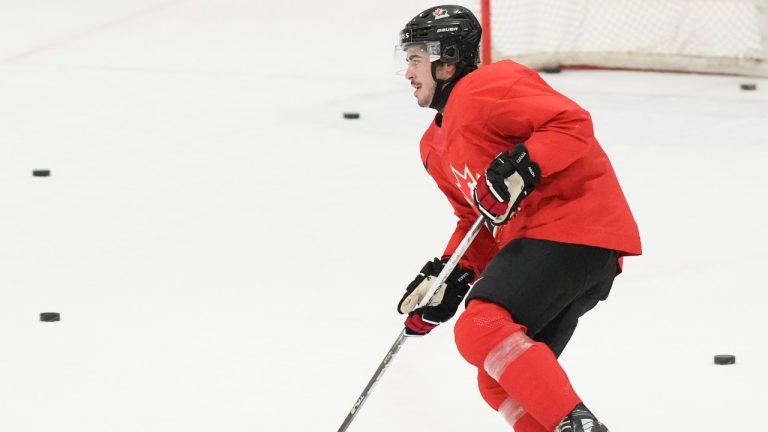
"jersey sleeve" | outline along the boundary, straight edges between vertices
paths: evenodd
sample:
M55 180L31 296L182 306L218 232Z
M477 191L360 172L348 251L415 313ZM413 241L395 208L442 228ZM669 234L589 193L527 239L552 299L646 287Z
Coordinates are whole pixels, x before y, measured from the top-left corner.
M490 132L507 138L511 144L524 142L530 152L532 160L539 164L542 171L542 177L547 177L565 169L586 154L593 142L594 135L591 117L588 112L566 97L558 93L542 80L535 72L531 71L528 75L516 81L504 96L498 99L490 111L487 123Z

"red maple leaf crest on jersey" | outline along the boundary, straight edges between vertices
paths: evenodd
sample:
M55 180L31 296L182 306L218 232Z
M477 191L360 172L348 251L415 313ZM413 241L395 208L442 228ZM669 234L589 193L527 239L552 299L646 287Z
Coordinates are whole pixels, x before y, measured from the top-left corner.
M475 207L474 203L473 194L475 188L477 184L477 179L481 176L478 174L473 174L467 165L465 163L463 171L456 170L451 163L450 167L453 174L456 179L456 185L461 191L467 201L473 208Z

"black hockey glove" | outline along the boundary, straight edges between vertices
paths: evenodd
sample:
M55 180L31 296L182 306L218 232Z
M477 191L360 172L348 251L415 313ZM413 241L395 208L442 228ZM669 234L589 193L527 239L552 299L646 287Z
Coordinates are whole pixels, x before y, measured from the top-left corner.
M427 306L420 308L416 308L433 284L446 262L437 258L426 263L419 274L406 288L406 292L398 304L398 313L409 315L405 322L407 336L421 336L426 334L441 323L447 321L455 315L459 305L466 295L475 276L473 271L456 267L431 299Z
M505 152L500 154L494 159L485 173L478 181L474 194L474 200L478 210L495 225L500 225L506 223L519 206L522 199L532 192L535 186L540 181L541 172L538 164L530 160L527 148L523 144L519 144L514 147L511 154Z

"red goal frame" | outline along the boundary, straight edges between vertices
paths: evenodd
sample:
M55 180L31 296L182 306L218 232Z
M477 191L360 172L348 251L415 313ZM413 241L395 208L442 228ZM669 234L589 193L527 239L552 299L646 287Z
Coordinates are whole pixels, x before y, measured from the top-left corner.
M491 28L490 5L490 0L481 0L481 4L480 8L481 16L482 38L481 43L481 57L482 65L487 65L491 63Z

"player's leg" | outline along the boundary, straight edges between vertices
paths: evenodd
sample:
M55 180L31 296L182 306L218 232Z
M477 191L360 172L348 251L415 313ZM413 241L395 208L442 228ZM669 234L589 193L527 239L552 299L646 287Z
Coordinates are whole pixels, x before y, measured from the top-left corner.
M511 399L515 401L547 431L554 431L559 422L581 401L574 391L566 375L560 366L551 350L544 343L532 341L525 333L525 327L515 323L510 314L503 308L496 304L480 300L472 300L455 325L455 336L458 349L465 359L475 366L484 370L500 385Z
M537 334L533 338L548 345L556 356L560 355L574 332L580 317L590 310L600 301L608 297L615 273L606 273L604 279L596 284L581 297L577 299L558 316ZM582 430L599 431L607 431L607 427L601 424L590 410L583 403L578 405L559 424L555 432L573 432Z
M531 338L537 341L546 343L558 358L575 332L580 316L581 317L596 306L599 302L607 297L611 288L615 274L614 270L608 270L602 273L603 277L598 279L599 274L594 274L596 283L580 297L575 300L541 330L535 334L529 334Z
M484 399L492 408L500 413L509 424L513 427L516 432L552 432L547 430L542 426L515 401L511 398L501 386L482 368L478 368L478 386L481 394Z
M557 362L554 353L544 344L535 342L526 335L525 326L536 331L528 331L529 335L541 333L559 354L572 334L579 316L594 305L579 301L593 288L596 274L603 268L610 269L610 281L615 274L616 258L615 252L593 247L525 239L510 243L492 261L468 297L488 302L471 301L457 324L457 345L467 360L479 367L485 367L511 397L523 407L547 429L551 430L580 403L567 378ZM493 365L495 372L488 370L489 364ZM498 357L494 362L489 357Z

